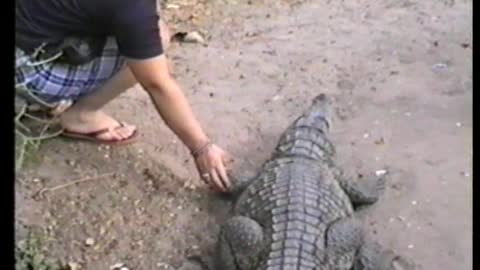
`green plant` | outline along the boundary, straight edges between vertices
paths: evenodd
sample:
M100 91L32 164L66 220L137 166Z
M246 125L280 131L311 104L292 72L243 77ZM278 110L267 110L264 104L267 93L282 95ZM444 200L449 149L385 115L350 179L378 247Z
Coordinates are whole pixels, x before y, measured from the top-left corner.
M15 270L62 270L63 268L59 262L55 260L48 258L42 250L42 246L41 239L39 235L29 231L27 234L27 238L18 242L15 248Z
M58 130L53 132L48 131L55 123L55 119L50 119L47 117L36 116L28 111L29 105L26 100L26 99L21 95L27 93L33 98L35 96L25 89L23 85L16 85L15 110L15 159L16 163L15 167L16 171L20 170L25 163L27 157L32 155L38 148L43 140L55 137L61 134L62 130ZM50 108L50 105L44 103L40 100L35 101L44 107Z

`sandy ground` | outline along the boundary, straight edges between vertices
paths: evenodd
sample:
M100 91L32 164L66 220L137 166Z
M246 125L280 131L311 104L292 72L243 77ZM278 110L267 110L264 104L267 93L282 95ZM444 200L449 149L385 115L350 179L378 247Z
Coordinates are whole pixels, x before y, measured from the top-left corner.
M280 133L318 93L324 92L337 98L337 114L331 135L338 148L338 162L351 173L369 173L385 168L392 173L386 193L366 217L371 235L385 245L412 259L423 269L472 269L472 14L471 1L394 1L347 1L274 1L255 4L239 4L233 1L213 1L214 14L203 26L210 38L207 48L196 44L174 45L168 53L175 64L175 72L201 121L213 139L236 157L235 175L250 176L269 155ZM120 119L137 124L142 132L140 143L122 148L111 148L58 139L47 142L41 149L41 160L18 175L16 183L17 221L43 232L49 255L67 262L77 262L85 269L106 269L116 263L124 263L131 269L174 269L186 254L210 252L218 227L229 210L229 201L209 193L199 182L187 150L163 124L144 91L132 89L108 106L107 110ZM35 201L31 196L42 187L51 187L79 178L112 172L116 174L47 193L45 200Z

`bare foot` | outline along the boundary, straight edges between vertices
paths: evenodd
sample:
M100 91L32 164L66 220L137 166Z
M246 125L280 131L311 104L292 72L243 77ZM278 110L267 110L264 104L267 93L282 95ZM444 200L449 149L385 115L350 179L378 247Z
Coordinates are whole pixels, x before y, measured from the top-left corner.
M70 108L60 116L60 122L63 128L71 132L86 134L96 132L102 130L107 130L96 135L96 139L108 141L119 141L130 138L136 132L136 127L132 125L124 124L123 125L113 118L101 111L88 112L80 111Z

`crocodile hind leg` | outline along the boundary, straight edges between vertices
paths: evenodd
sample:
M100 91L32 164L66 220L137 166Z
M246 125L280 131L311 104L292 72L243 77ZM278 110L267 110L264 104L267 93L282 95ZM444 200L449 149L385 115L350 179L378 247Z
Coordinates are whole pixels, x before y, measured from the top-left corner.
M345 217L331 224L328 229L326 235L326 245L325 250L327 250L326 259L329 265L335 265L339 269L351 269L356 251L361 247L363 240L363 231L361 222L356 217Z
M241 216L236 216L231 218L222 226L218 246L218 257L216 261L216 269L220 270L245 270L254 269L256 257L259 252L262 248L263 236L263 229L257 222L247 217Z
M393 251L388 249L384 249L381 245L372 241L368 241L363 244L358 253L355 261L352 270L415 270L415 265L411 262L405 258L398 255Z
M241 195L242 192L247 188L248 184L252 182L252 179L245 177L241 177L233 175L234 176L231 175L232 182L232 186L230 188L229 192L234 198L234 199Z
M339 182L340 185L349 197L352 203L356 207L360 207L373 204L377 201L385 189L386 183L386 175L362 177L357 179L348 176L340 170L336 168L336 178Z

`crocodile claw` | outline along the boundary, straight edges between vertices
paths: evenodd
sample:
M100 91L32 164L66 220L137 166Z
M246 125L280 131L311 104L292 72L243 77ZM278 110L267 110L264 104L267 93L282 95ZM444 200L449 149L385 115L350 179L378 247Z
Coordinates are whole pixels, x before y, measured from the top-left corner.
M211 270L211 267L200 258L197 256L191 256L187 258L187 260L176 270Z
M391 270L417 270L414 264L403 257L397 256L396 258L392 260L391 265Z

